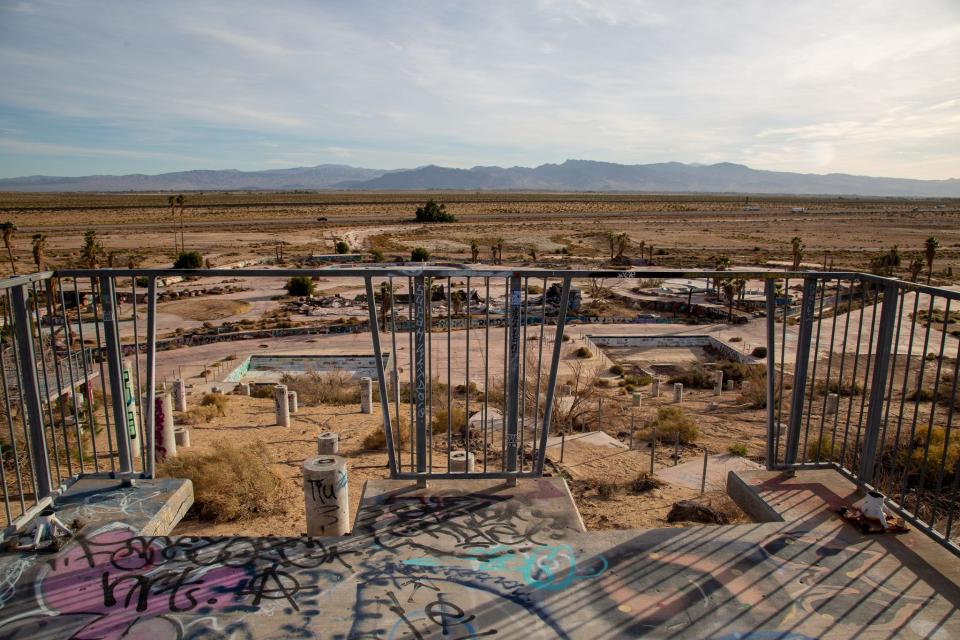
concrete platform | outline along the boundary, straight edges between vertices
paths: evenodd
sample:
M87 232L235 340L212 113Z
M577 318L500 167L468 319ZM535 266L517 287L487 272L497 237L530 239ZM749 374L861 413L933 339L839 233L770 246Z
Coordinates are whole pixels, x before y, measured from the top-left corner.
M133 486L124 486L120 480L92 478L81 478L54 502L54 508L59 518L67 524L78 518L88 527L96 529L117 521L123 522L129 529L143 536L167 536L184 516L193 504L193 488L190 480L163 478L148 480L136 480Z
M820 478L800 475L793 504L810 506L781 512L786 521L724 527L582 532L567 508L569 496L561 479L539 479L511 488L495 483L431 482L425 491L405 482L374 483L367 489L353 535L337 539L267 538L138 537L120 523L104 524L56 555L9 557L0 566L0 638L58 639L63 638L322 638L363 639L582 638L590 640L637 637L714 639L885 638L960 638L960 589L950 573L958 564L930 564L895 536L864 537L803 494L821 492ZM779 492L776 477L745 480L767 485L760 492Z

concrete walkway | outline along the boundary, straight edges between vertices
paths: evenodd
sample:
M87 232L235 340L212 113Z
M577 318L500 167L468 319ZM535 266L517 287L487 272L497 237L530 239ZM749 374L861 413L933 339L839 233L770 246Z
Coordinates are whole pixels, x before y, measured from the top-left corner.
M931 563L896 536L864 537L816 502L787 521L724 527L584 532L564 482L556 477L523 481L514 489L491 481L432 482L426 490L405 482L379 483L367 493L352 536L338 539L266 538L138 537L119 521L90 530L57 555L3 555L0 560L0 638L58 639L129 638L345 638L362 639L583 638L591 640L619 638L960 638L960 590L950 574L958 565L954 556ZM827 490L813 478L805 490L801 482L789 490L793 494Z

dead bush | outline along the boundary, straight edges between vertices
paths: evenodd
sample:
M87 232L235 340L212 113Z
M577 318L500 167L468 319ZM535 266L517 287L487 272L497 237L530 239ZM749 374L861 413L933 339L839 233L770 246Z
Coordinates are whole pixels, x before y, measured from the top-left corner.
M217 412L217 415L221 416L225 416L225 409L228 403L228 397L225 395L217 393L208 393L210 394L205 394L201 400L201 406L208 407L214 407Z
M699 438L699 430L693 418L685 414L682 408L673 406L658 407L656 419L652 425L656 427L658 440L674 442L678 433L682 444L692 443Z
M280 477L271 468L268 452L263 444L242 448L225 440L216 444L210 451L202 453L189 452L170 459L159 468L161 476L191 479L194 490L194 504L191 511L198 519L209 522L230 522L248 518L282 513L289 493Z
M298 393L298 402L311 406L317 406L322 404L335 405L360 404L360 392L359 381L355 379L353 375L344 371L334 371L325 373L311 372L296 376L284 375L280 382L287 386L288 390ZM377 389L375 384L373 391L374 401L378 399Z
M661 487L665 484L660 480L646 472L641 472L631 483L630 488L633 493L638 494L645 493Z
M217 416L222 414L216 405L200 405L202 406L192 407L179 415L176 421L181 424L190 425L206 424L213 420Z

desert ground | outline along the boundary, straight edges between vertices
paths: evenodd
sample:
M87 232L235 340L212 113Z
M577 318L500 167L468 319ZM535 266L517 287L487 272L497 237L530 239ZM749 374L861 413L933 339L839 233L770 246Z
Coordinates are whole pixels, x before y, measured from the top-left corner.
M635 278L573 283L583 291L584 312L613 319L637 314L636 306L663 296L645 291L644 270L714 267L721 256L729 259L732 269L783 268L791 263L791 237L804 241L802 268L867 271L872 257L896 247L903 259L893 275L907 279L907 265L932 235L940 241L930 282L955 289L960 272L960 202L898 199L749 197L760 211L745 211L746 196L440 193L189 193L183 212L166 207L167 194L0 194L0 220L17 224L2 271L28 273L37 269L33 235L46 235L39 266L50 269L85 266L79 255L85 231L93 230L104 247L98 266L171 267L175 243L201 253L211 267L252 266L264 269L262 277L199 277L161 287L161 293L178 294L157 304L158 338L303 326L328 327L367 319L366 304L325 305L306 316L285 290L286 279L269 273L271 269L305 267L311 254L331 254L340 240L367 262L409 260L412 248L425 247L438 262L472 263L471 242L478 244L480 266L492 264L491 246L502 240L504 266L594 268L610 266L609 234L627 234L626 257L639 263ZM559 383L572 383L591 407L600 400L605 409L596 420L592 409L562 416L560 429L569 435L562 458L555 443L547 448L547 471L567 478L588 528L667 526L666 515L675 501L694 498L714 504L734 521L744 518L723 496L722 486L712 481L706 492L672 483L636 492L630 484L651 465L650 427L661 409L673 405L670 386L653 398L649 381L627 377L654 366L673 367L681 374L719 363L716 355L697 348L635 350L593 347L589 335L711 335L738 350L745 358L766 343L766 320L746 314L744 323L673 318L665 323L568 325L561 348ZM378 403L372 415L361 415L355 402L304 404L289 428L274 426L273 400L228 394L224 415L189 418L193 446L180 452L184 457L217 451L218 443L266 444L271 468L289 497L281 514L214 524L188 517L177 532L203 534L297 535L305 531L300 465L316 451L315 436L322 430L339 431L348 469L353 513L365 480L387 476L385 451L363 445L366 437L382 429ZM168 386L177 377L187 381L191 409L216 388L230 390L226 376L249 356L259 354L372 354L370 332L272 337L268 334L158 351L157 381ZM678 447L658 443L653 466L658 471L738 449L738 456L761 464L765 456L766 410L751 403L740 382L717 398L710 389L686 388L682 408L698 427L697 439ZM480 383L484 363L502 379L505 338L502 327L488 330L433 332L430 369L440 384ZM953 371L957 360L956 321L896 336L901 354L910 350L912 371ZM362 279L315 272L314 295L350 301L365 291ZM841 308L822 323L826 329L875 325L878 307L870 303L861 308ZM429 197L445 203L457 222L425 225L412 222L414 209ZM146 309L128 304L121 311L121 340L144 339ZM383 349L394 352L402 380L410 378L408 334L385 332ZM531 326L525 344L531 368L537 348L549 354L555 346L554 327ZM778 341L785 346L777 364L793 365L797 327L778 323ZM914 409L920 421L941 424L952 414L925 400ZM909 320L914 307L925 309L930 297L913 293L905 295L901 315ZM825 336L813 349L824 362L838 350ZM504 299L504 282L490 281L490 299ZM84 315L82 323L87 339L96 334L96 322ZM747 280L747 294L761 293L762 281ZM855 417L859 396L840 411ZM90 287L82 280L62 282L65 289ZM589 432L605 433L606 441L581 440ZM145 361L141 356L136 379L143 388ZM909 404L906 392L899 394L894 412ZM633 391L642 394L642 408L631 407ZM120 290L132 290L134 281L120 278ZM394 292L405 295L409 285L399 280ZM440 318L451 310L441 302L435 312ZM401 304L394 311L402 320L408 314ZM485 295L485 282L470 285ZM717 306L700 293L697 302ZM830 291L820 297L830 307Z

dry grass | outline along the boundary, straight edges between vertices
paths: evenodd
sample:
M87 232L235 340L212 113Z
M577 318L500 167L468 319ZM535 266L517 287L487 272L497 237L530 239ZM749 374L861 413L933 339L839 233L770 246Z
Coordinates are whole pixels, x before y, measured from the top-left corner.
M298 395L298 402L310 406L318 406L322 404L339 406L360 403L360 392L359 381L350 373L343 371L335 371L325 373L311 372L296 376L286 375L281 379L281 383L287 386L289 391L295 391ZM378 394L375 386L374 391L374 401L377 401Z
M682 408L674 406L658 407L656 418L652 425L656 427L657 439L666 442L674 442L678 433L682 444L689 444L695 442L699 437L699 430L693 418L685 414Z
M206 453L186 453L171 459L161 466L160 472L162 476L191 479L194 490L194 502L191 513L201 520L214 523L235 521L243 519L283 513L286 496L283 482L270 466L269 455L263 443L243 449L225 440Z

